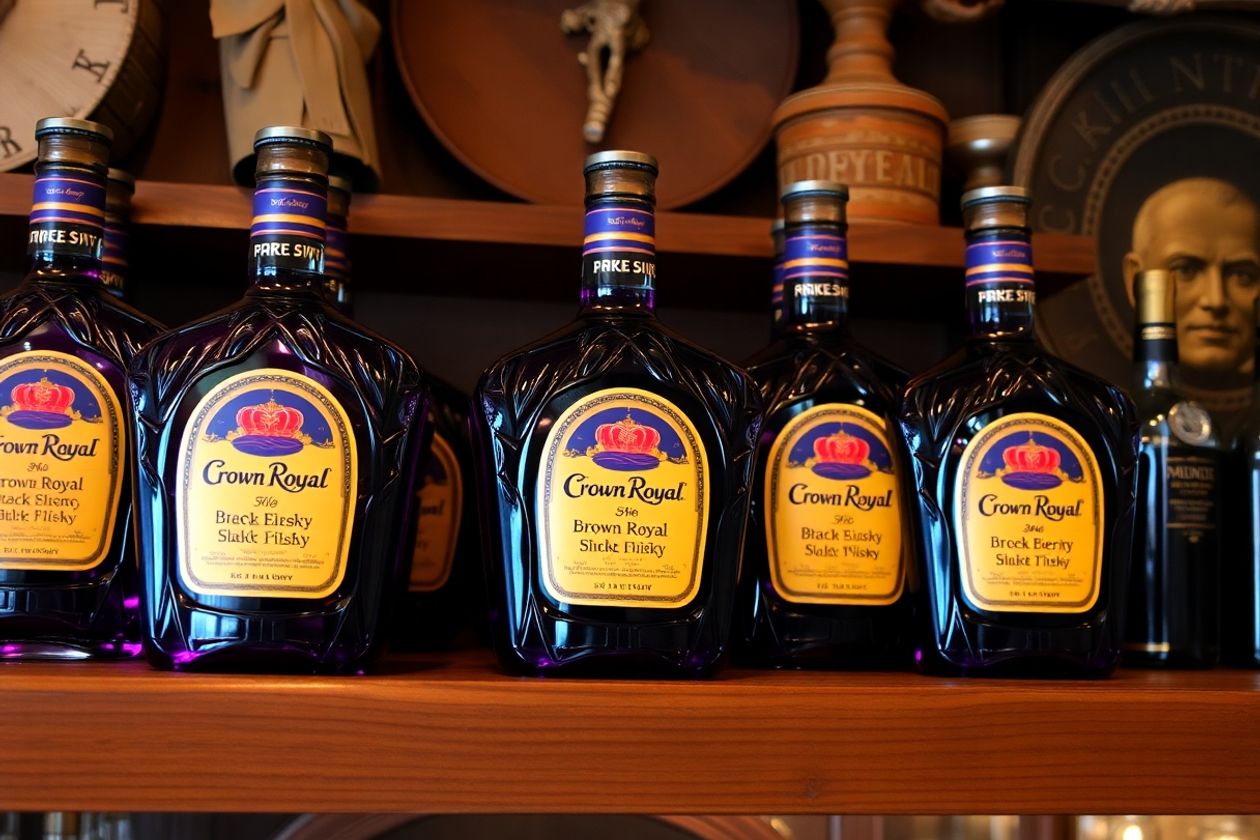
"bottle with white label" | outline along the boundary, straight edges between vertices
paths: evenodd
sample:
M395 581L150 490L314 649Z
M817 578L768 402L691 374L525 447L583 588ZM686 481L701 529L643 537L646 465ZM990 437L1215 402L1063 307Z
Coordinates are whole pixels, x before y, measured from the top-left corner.
M504 668L522 673L687 676L708 674L720 661L728 641L761 406L755 383L739 368L681 338L657 321L654 213L655 158L639 152L609 151L589 156L585 168L587 190L580 309L575 320L537 342L500 359L485 372L476 389L472 424L495 647Z
M1024 189L1004 186L975 189L962 196L967 242L964 292L970 332L962 348L909 383L898 417L913 472L907 475L923 584L916 660L923 669L968 674L1024 674L1105 675L1113 669L1121 653L1133 528L1138 432L1134 404L1122 390L1049 354L1034 337L1035 286L1028 220L1029 200Z
M417 367L405 352L336 312L323 297L327 168L332 142L321 132L295 127L264 127L256 136L257 168L249 251L250 287L240 302L153 341L135 358L131 371L139 461L136 501L141 560L142 624L146 656L162 668L361 672L382 646L385 604L403 586L405 530L429 395Z
M1126 665L1212 667L1219 659L1220 622L1221 510L1219 491L1225 465L1211 414L1178 390L1176 379L1178 357L1174 301L1176 284L1170 272L1150 269L1135 276L1137 311L1133 396L1141 422L1136 521L1124 660Z
M756 469L737 610L741 658L751 663L783 667L887 666L908 663L911 596L905 581L911 542L905 539L905 506L897 475L901 468L895 446L895 412L906 376L853 339L848 322L849 277L845 213L847 187L822 180L790 183L781 193L786 224L783 261L783 322L776 340L746 363L765 399L766 417Z
M125 373L134 353L161 330L159 325L112 297L101 280L105 233L106 175L111 133L106 126L78 119L50 118L37 123L38 154L28 240L29 269L20 287L0 298L0 659L122 657L139 654L134 549L130 533L130 409Z

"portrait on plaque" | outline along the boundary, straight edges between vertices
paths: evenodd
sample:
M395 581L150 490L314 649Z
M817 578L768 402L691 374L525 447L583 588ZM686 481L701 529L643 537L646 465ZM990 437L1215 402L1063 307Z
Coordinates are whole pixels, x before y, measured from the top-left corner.
M1131 379L1134 275L1144 269L1167 269L1176 280L1178 338L1184 389L1226 419L1246 408L1250 399L1256 337L1254 306L1260 287L1260 169L1253 162L1260 159L1260 25L1247 19L1191 17L1170 21L1146 21L1119 28L1083 48L1051 79L1028 115L1013 158L1013 181L1029 188L1034 199L1033 225L1036 230L1092 235L1098 240L1094 275L1047 290L1039 301L1039 334L1056 353L1122 385Z

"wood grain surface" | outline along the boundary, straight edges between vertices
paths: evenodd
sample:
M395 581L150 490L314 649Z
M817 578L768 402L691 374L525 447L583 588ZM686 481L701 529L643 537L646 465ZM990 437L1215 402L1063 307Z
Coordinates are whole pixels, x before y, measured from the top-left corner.
M1198 673L1123 672L1112 680L1096 682L945 680L906 674L787 673L732 670L708 682L561 681L500 676L485 653L473 652L443 658L399 660L377 677L331 678L157 673L140 664L12 664L0 669L0 810L399 812L870 813L1245 813L1260 810L1260 673L1224 670Z
M352 199L350 233L359 236L536 246L578 247L582 236L583 210L577 207L361 193ZM250 190L233 186L139 181L133 203L133 220L135 224L217 229L248 230L251 216ZM956 228L882 223L853 223L849 231L850 259L856 263L936 268L962 268L964 253L962 231ZM741 257L771 257L770 218L662 212L657 214L657 246L662 252ZM1077 276L1090 274L1094 268L1094 240L1087 236L1038 234L1033 238L1038 270L1047 274ZM26 217L30 210L32 175L0 174L0 217Z

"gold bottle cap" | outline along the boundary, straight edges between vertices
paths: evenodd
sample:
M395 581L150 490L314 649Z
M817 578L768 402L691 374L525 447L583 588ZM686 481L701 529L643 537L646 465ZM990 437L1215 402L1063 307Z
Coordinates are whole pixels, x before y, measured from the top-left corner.
M992 186L971 190L963 194L961 204L965 231L970 232L995 228L1027 228L1031 199L1026 189L1014 186Z
M266 175L285 173L326 177L333 146L331 137L321 131L295 126L269 126L261 129L255 134L254 147L257 158L255 172L257 179Z
M106 144L113 144L114 134L111 128L103 123L82 119L63 117L50 117L39 120L36 125L35 136L37 140L41 140L45 137L58 134L67 135L78 135L98 139Z
M655 204L655 181L659 171L656 158L650 154L627 150L612 150L593 154L587 157L583 170L586 184L586 196L588 201L595 198L618 195L633 197Z
M1163 270L1148 270L1137 273L1135 277L1135 294L1137 305L1137 316L1139 325L1163 324L1167 325L1175 323L1175 284L1170 272Z
M781 190L781 198L786 223L791 224L810 222L821 222L844 225L847 221L846 210L848 198L848 186L837 182L818 180L808 180L790 183Z
M130 173L121 169L110 167L107 173L107 180L110 185L117 184L120 189L124 189L128 195L133 194L135 189L135 177Z
M329 216L337 216L344 217L348 215L352 192L352 184L350 180L338 175L330 175L327 199L327 212Z
M38 159L40 163L58 163L90 168L103 175L107 168L113 133L111 129L103 124L86 120L59 117L40 119L37 124L35 134L38 144Z
M107 175L106 190L106 212L107 218L118 218L128 213L135 188L135 178L129 173L120 169L110 168Z
M339 175L333 175L329 174L329 190L337 190L349 195L353 193L353 185L349 178Z

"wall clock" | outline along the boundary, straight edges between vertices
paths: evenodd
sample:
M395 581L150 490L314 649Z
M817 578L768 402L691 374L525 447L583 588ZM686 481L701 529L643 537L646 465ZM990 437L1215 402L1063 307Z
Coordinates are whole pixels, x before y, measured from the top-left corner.
M160 10L155 0L0 0L0 171L16 169L34 160L37 150L33 135L36 121L47 116L92 117L114 128L116 157L125 153L147 123L158 103L162 74L159 45L161 28Z

